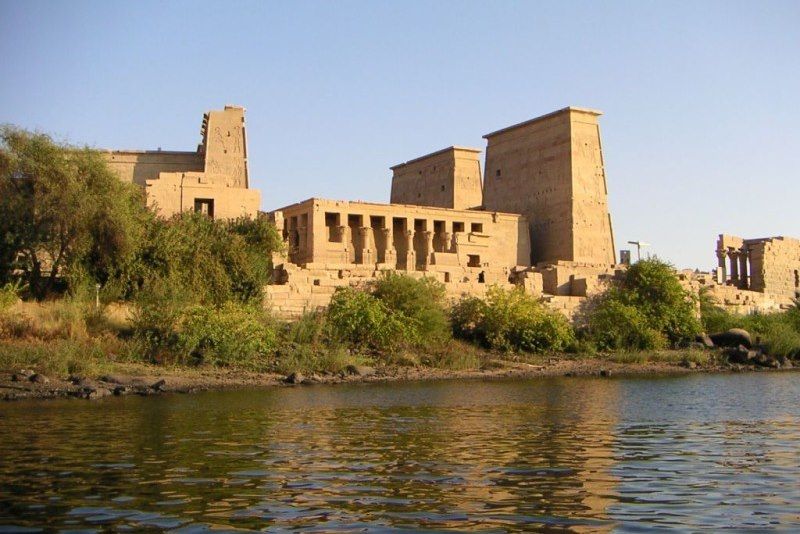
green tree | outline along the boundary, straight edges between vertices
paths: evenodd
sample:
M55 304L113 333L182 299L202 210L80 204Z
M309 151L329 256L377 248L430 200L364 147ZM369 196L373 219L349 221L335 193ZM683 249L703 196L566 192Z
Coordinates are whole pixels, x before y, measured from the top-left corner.
M70 274L84 273L103 283L137 250L147 215L140 189L132 184L124 183L109 169L100 154L87 148L77 148L55 142L46 135L32 133L6 125L0 129L0 214L0 282L6 282L20 273L35 298L41 299L54 289L58 280L70 280Z
M696 308L696 298L680 284L674 268L669 264L655 258L638 261L628 269L621 280L587 305L579 322L585 326L585 334L602 349L648 349L659 348L667 342L673 345L691 340L702 330Z
M574 333L566 317L545 307L537 298L527 293L520 287L508 290L493 285L488 289L485 301L474 297L467 297L455 305L451 312L454 334L458 337L479 342L491 348L507 351L516 350L528 352L542 352L567 350L574 342Z
M181 289L189 302L220 306L230 300L245 302L260 302L263 288L269 281L272 268L272 253L281 249L282 241L274 225L263 216L230 220L214 220L198 213L186 212L167 219L152 218L148 222L142 244L128 263L121 269L115 282L119 286L113 291L130 299L159 281Z

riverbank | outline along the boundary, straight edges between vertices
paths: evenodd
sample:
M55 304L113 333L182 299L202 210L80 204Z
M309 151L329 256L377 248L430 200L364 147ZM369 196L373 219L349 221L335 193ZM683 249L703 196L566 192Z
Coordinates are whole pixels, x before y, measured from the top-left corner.
M38 372L34 369L0 370L0 400L10 400L74 398L81 399L99 399L112 396L135 395L146 396L170 393L189 393L201 391L225 389L312 386L318 384L341 384L406 381L526 378L561 376L574 377L587 376L610 377L633 376L676 375L691 373L707 373L792 370L791 366L775 369L752 365L733 364L719 361L700 351L663 351L650 354L637 354L597 356L561 355L541 359L533 363L506 360L501 358L487 359L487 365L480 369L454 370L419 366L377 365L351 365L341 372L308 373L296 372L285 374L205 367L170 367L142 364L121 364L108 373L97 376L53 376Z

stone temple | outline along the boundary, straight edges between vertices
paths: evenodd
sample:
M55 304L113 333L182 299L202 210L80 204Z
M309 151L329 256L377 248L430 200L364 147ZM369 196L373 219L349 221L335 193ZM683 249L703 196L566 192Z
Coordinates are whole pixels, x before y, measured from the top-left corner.
M598 121L599 111L569 107L486 135L486 177L482 174L479 148L452 146L393 166L390 204L312 198L269 213L286 240L288 255L276 261L275 283L267 288L272 307L282 315L293 316L327 304L336 287L366 283L385 270L398 270L414 276L431 276L443 282L451 296L483 294L489 285L522 285L531 293L544 296L552 305L570 314L585 296L613 277L617 269Z
M232 218L243 216L256 216L260 205L260 192L249 188L249 176L244 117L244 107L227 106L221 111L210 111L204 115L201 131L202 140L196 151L187 152L152 150L116 150L104 152L108 164L123 180L139 184L145 188L148 205L165 216L189 210L201 211L213 217Z
M363 286L389 269L417 277L432 277L444 283L449 296L482 295L491 284L509 287L520 286L570 317L586 297L602 290L627 267L617 262L598 118L600 111L568 107L485 135L485 173L481 166L481 148L452 146L393 166L389 204L312 198L267 213L285 239L285 254L275 255L273 281L266 289L267 303L280 317L291 318L327 305L337 286ZM260 193L250 188L244 110L236 105L204 114L200 143L195 151L105 151L105 158L122 179L144 186L148 204L164 217L192 209L217 218L253 217L259 213ZM717 245L718 267L713 274L686 270L679 274L685 286L696 292L706 290L727 308L738 312L773 311L790 305L800 294L800 241L783 237L750 239L721 235Z

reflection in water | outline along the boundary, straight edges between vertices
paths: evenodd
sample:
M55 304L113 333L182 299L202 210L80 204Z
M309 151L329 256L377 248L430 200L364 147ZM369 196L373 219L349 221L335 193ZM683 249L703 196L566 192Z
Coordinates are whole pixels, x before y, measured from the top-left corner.
M800 526L800 476L798 382L796 374L760 374L651 379L561 379L496 382L452 382L346 386L222 392L146 399L124 398L93 403L73 402L21 403L0 405L0 526L57 529L287 529L456 529L597 531L659 526L693 528Z

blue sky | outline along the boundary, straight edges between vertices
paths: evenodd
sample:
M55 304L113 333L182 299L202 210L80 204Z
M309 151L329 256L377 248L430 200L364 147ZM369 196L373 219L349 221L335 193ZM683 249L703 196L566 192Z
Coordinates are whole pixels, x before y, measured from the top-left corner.
M752 237L800 234L800 2L386 2L25 2L0 0L0 121L54 134L59 140L105 148L194 150L198 142L202 112L231 103L247 107L251 183L262 191L262 209L270 210L313 196L388 202L391 165L454 144L486 148L482 134L570 105L600 109L611 208L618 248L637 238L652 243L652 251L681 267L713 267L716 235L722 232Z

